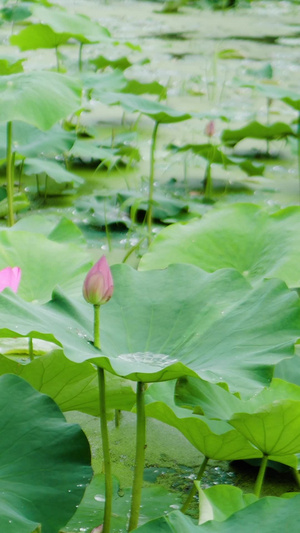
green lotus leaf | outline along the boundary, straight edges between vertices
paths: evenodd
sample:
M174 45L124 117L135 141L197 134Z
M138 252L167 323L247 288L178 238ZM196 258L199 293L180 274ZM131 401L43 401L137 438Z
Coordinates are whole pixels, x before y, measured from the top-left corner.
M16 533L30 533L37 530L40 525L44 533L56 533L74 514L92 475L90 451L88 442L81 428L76 424L68 424L61 412L52 399L34 390L25 380L13 375L0 376L1 428L0 451L1 478L0 483L1 498L0 507L0 531Z
M39 233L56 242L65 243L86 244L86 242L81 231L78 226L68 219L59 215L55 215L47 217L44 215L29 215L18 220L10 230L11 231L24 231L34 233Z
M224 268L235 268L240 272L251 282L257 282L266 277L283 279L289 287L300 287L300 275L298 266L300 261L300 207L287 208L270 215L255 205L249 204L236 204L213 210L205 214L201 220L195 220L185 224L174 224L160 232L140 262L139 269L144 270L152 268L164 268L174 262L192 263L209 272Z
M125 111L133 113L138 112L147 116L159 123L173 123L191 119L191 114L181 112L164 105L158 102L148 100L140 96L124 93L105 92L101 96L101 102L111 105L121 105Z
M242 128L234 130L225 129L222 134L222 140L226 145L235 146L239 142L245 138L249 138L271 140L276 140L288 137L289 136L295 136L296 134L293 130L288 124L281 122L277 122L273 124L269 125L264 125L256 121L253 121Z
M236 165L246 172L249 176L256 175L262 175L264 171L265 166L261 164L251 161L241 157L233 156L224 153L219 147L209 143L204 144L188 144L181 146L172 145L168 145L168 149L172 150L174 152L183 152L190 151L196 155L206 160L213 164L223 165L224 167L232 165Z
M63 533L81 533L83 525L88 531L100 525L103 516L105 496L104 475L98 475L93 478L92 482L88 487L82 502L73 518L62 530ZM142 507L140 519L140 523L159 516L172 509L180 507L181 501L179 496L166 490L164 487L158 486L152 487L144 487L142 494ZM127 488L121 488L117 480L114 477L113 484L113 493L112 531L116 531L126 533L127 527L128 515L130 511L131 489Z
M237 487L226 485L213 486L205 490L201 489L199 481L195 481L199 494L199 524L202 524L210 520L215 520L221 522L225 520L234 513L246 507L258 499L253 493L245 494Z
M205 417L191 413L188 409L177 407L174 401L174 391L175 385L173 381L169 383L157 383L150 386L146 393L146 415L157 419L173 427L175 427L205 456L210 459L221 460L235 460L262 457L262 454L253 446L237 431L232 431L230 425L223 421L211 420Z
M112 266L115 288L113 297L101 310L101 352L93 346L93 307L83 301L66 298L59 290L55 292L51 301L43 306L29 304L7 289L0 296L1 336L15 335L36 337L54 342L62 346L66 356L75 362L91 360L105 369L120 376L139 381L165 381L185 375L199 376L207 381L228 383L233 391L239 390L248 395L270 381L273 364L294 354L294 341L299 337L299 301L296 293L287 290L286 286L278 280L268 280L253 289L237 271L222 269L210 275L192 265L172 265L166 270L138 272L125 264Z
M42 130L50 129L53 125L61 119L78 110L81 104L80 98L81 94L81 89L76 81L64 75L58 73L45 71L32 71L0 77L1 106L0 113L0 122L5 122L17 120L28 123Z
M43 24L31 24L23 29L17 34L15 34L10 37L10 41L11 45L18 46L21 51L31 50L35 50L41 48L56 48L61 45L66 43L70 39L70 35L66 32L60 33L56 33L49 25Z
M42 152L44 157L54 157L58 155L60 156L70 150L76 139L76 133L63 130L59 124L55 124L50 130L43 132L37 128L23 122L15 121L13 125L13 149L15 153L27 157L39 157ZM6 159L6 140L7 142L6 128L6 124L0 124L0 158Z
M57 183L72 183L78 186L84 183L84 179L73 173L67 170L59 163L53 160L50 160L38 158L26 158L24 165L24 173L28 175L39 175L44 173Z
M272 403L257 409L255 413L246 413L242 412L234 414L229 423L234 427L253 444L273 461L278 456L290 455L300 453L300 401L279 399Z
M55 242L38 233L30 233L26 231L2 230L0 233L0 269L10 266L19 266L22 271L22 276L19 288L19 295L26 300L43 302L50 299L53 289L59 283L67 292L81 294L81 284L84 278L86 271L91 264L87 252L75 245Z
M54 8L48 9L39 3L33 7L33 13L41 22L45 21L56 33L68 33L69 36L83 43L91 43L103 41L110 41L110 32L96 21L83 14L76 13L72 13L63 9L56 9Z
M0 355L0 374L15 374L29 382L39 392L49 395L56 403L63 412L75 410L95 416L99 416L99 392L97 371L95 367L89 363L74 363L65 357L61 350L55 350L45 355L35 358L31 363L23 364ZM106 401L107 409L120 409L130 411L135 403L135 394L129 383L109 373L106 378Z
M290 531L297 531L299 523L299 513L300 495L296 495L289 499L270 497L263 498L251 504L230 516L227 520L220 522L215 520L201 525L196 526L190 518L177 511L148 523L136 529L139 533L230 533L236 532L251 533L255 531L260 531L263 524L263 529L264 533L279 533L286 530L287 524Z
M24 58L18 60L10 58L3 58L3 55L0 59L0 75L8 75L23 72L23 63L26 59Z

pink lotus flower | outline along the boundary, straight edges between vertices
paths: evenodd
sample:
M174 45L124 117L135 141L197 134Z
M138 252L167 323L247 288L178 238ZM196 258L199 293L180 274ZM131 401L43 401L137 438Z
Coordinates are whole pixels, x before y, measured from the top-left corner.
M110 268L108 264L105 256L102 256L98 262L94 265L88 273L85 279L83 286L83 296L87 302L93 305L101 305L109 301L113 293L114 284Z
M13 292L17 293L17 292L21 278L21 269L18 267L7 267L0 271L0 292L2 292L7 287L11 288Z

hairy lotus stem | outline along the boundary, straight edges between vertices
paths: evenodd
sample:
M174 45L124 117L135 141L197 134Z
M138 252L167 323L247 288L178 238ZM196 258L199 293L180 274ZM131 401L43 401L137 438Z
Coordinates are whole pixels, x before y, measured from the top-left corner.
M260 496L264 478L268 460L268 455L264 455L262 459L257 478L255 483L254 490L254 494L259 498Z
M182 505L181 510L182 513L186 513L197 491L197 487L194 483L193 485L184 504ZM200 481L203 476L205 470L208 462L209 458L205 456L201 465L199 471L197 475L196 480Z
M32 362L34 360L34 356L33 341L32 337L29 337L28 340L28 347L29 357Z
M148 243L150 246L152 234L152 215L153 207L154 185L154 176L155 154L155 150L157 134L159 123L156 120L152 134L151 142L150 159L150 168L149 183L148 206L147 215L148 237Z
M112 504L113 490L111 466L108 431L107 423L106 408L105 379L105 373L103 368L98 367L98 381L99 391L100 413L100 424L102 441L102 445L105 479L105 501L103 525L103 533L110 533L110 526L112 510ZM94 305L94 346L100 350L100 305Z
M137 396L136 400L137 406L136 440L136 452L134 478L132 490L131 511L128 531L130 532L138 527L142 490L144 466L145 459L146 427L145 407L144 396L145 384L141 382L137 382Z

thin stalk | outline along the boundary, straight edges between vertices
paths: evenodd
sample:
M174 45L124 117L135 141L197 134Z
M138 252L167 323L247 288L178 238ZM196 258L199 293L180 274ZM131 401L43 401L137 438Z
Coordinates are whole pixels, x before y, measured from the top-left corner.
M48 177L46 174L45 183L44 198L44 202L46 202L47 198L48 181Z
M106 407L105 376L104 369L98 367L98 382L99 392L100 414L100 423L102 442L103 460L104 464L105 482L105 501L103 525L102 533L110 533L110 526L112 511L112 506L113 488L111 466L108 430L107 424ZM94 305L94 346L100 350L100 305Z
M28 349L30 360L33 361L34 359L34 353L33 344L33 340L30 336L28 339Z
M18 189L20 193L21 188L21 184L23 173L24 165L25 161L25 157L24 159L22 159L20 166L19 172L19 176Z
M260 496L264 478L268 460L268 456L266 455L264 455L260 466L257 478L255 483L254 490L254 494L259 498Z
M137 406L136 439L136 449L135 464L134 477L132 489L131 509L128 532L129 532L137 528L138 524L140 509L142 490L145 455L146 431L146 426L145 407L144 396L145 384L141 382L137 382L137 396L136 400Z
M82 57L83 43L81 42L80 41L79 48L78 64L79 72L83 71L82 70Z
M8 212L8 226L13 226L14 224L13 196L14 176L14 170L12 148L12 123L10 120L7 124L7 151L6 155L7 171L7 190Z
M105 231L108 245L108 249L110 253L112 250L112 242L109 227L107 220L107 215L106 202L106 198L104 201L104 211L105 227Z
M159 123L156 120L152 134L151 142L150 157L150 168L149 183L148 206L147 216L148 236L148 244L150 245L151 241L152 229L152 210L153 206L154 184L154 176L155 154L155 150L157 134Z
M300 110L298 114L297 134L297 152L298 170L299 190L299 203L300 201Z
M184 504L182 505L181 510L182 513L186 513L196 493L197 489L194 483L193 485ZM200 481L203 475L207 465L209 458L205 456L198 472L196 480Z
M212 196L212 186L211 167L211 161L209 161L206 168L205 177L205 184L204 197L210 199Z
M115 409L115 417L114 415L115 426L116 428L120 426L121 412L121 410L119 409Z
M122 261L122 263L125 263L127 260L135 250L139 248L139 247L146 238L146 236L143 236L138 242L136 245L132 246L129 250L125 255Z
M56 60L56 64L57 72L61 71L60 70L59 55L58 50L58 46L55 47Z

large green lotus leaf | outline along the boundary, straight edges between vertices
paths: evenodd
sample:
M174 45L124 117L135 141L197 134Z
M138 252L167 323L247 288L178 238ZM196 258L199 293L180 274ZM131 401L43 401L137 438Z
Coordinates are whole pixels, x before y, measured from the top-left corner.
M45 71L32 71L0 77L1 106L0 111L0 122L5 122L17 120L26 122L42 130L50 129L53 125L61 119L78 110L81 104L81 89L76 81L64 75L58 73Z
M254 494L244 494L242 490L237 487L228 485L220 485L211 487L205 490L201 488L199 481L195 481L199 495L199 525L210 520L215 520L220 522L225 520L234 513L246 507L258 499Z
M175 403L180 407L191 409L195 412L199 412L210 418L225 420L230 419L234 414L242 410L248 413L254 413L256 409L261 408L280 400L291 400L300 401L300 387L280 379L273 379L270 385L248 399L242 400L238 397L232 394L222 386L211 383L192 377L185 377L179 379L176 384L175 395Z
M211 459L220 460L235 460L262 457L262 453L254 447L237 431L232 431L230 425L223 421L213 420L194 414L192 414L190 410L177 407L174 401L174 392L175 382L168 383L157 383L150 386L146 393L146 415L157 419L171 426L175 427L205 456Z
M105 496L104 475L97 475L93 479L85 494L83 500L76 513L69 523L61 530L65 533L81 533L83 526L89 532L91 528L99 526L102 522L104 507ZM147 522L149 519L157 517L164 513L175 508L178 509L182 503L180 496L170 492L161 486L145 487L142 493L142 497L140 519L140 523ZM131 488L121 488L117 480L113 479L113 506L111 532L127 533L128 517L130 510L131 492Z
M256 84L254 87L260 92L270 99L280 99L288 105L296 110L300 111L300 94L285 88L269 84Z
M33 9L33 13L42 23L46 23L48 25L58 34L67 33L71 37L83 43L90 43L102 41L110 41L110 33L106 28L102 26L95 20L91 19L85 15L77 13L72 13L68 10L58 9L53 8L49 9L40 5L35 5Z
M98 377L96 368L89 363L74 363L65 357L61 350L55 350L50 353L36 358L28 364L22 364L9 358L0 355L0 374L15 374L26 380L38 391L48 395L52 398L63 412L77 410L95 416L99 416L99 396ZM120 409L130 411L135 403L135 394L129 383L111 374L106 375L106 399L107 409Z
M15 59L9 58L3 58L3 55L0 59L0 75L8 75L23 72L23 66L22 64L25 60L25 58L19 59L13 58Z
M269 387L264 388L257 394L247 400L241 400L220 387L216 385L204 382L198 379L188 377L178 380L176 388L176 401L179 406L187 406L197 412L203 413L207 416L216 419L226 420L238 430L250 442L263 453L269 454L272 460L293 466L298 464L294 455L299 452L300 437L299 422L300 396L300 387L275 378Z
M253 413L246 413L242 412L234 414L229 423L234 427L253 444L266 455L275 460L277 456L290 455L300 453L300 401L292 400L285 400L281 399L260 408Z
M103 92L101 96L101 102L111 105L119 105L123 107L125 111L133 113L138 112L147 116L159 123L170 123L183 121L191 118L190 114L181 112L164 105L158 102L152 101L139 96L126 93Z
M10 37L10 41L11 45L17 46L23 51L31 50L35 50L41 48L56 48L61 45L66 43L70 39L70 35L66 32L62 33L56 33L49 25L43 24L31 24L22 30L17 34L15 34Z
M250 138L271 140L275 140L284 138L288 136L294 136L296 135L292 128L288 124L281 122L277 122L273 124L269 125L264 125L256 121L253 121L242 128L234 130L225 129L222 134L222 140L226 145L235 146L239 142L245 138Z
M49 215L49 216L34 214L36 215L29 215L18 220L10 230L11 231L23 231L42 234L46 237L56 242L65 243L86 244L86 241L77 225L68 219L59 215Z
M1 494L0 509L0 530L4 532L19 533L29 533L36 530L40 523L43 533L56 533L74 514L92 475L90 451L88 441L78 424L68 424L57 406L52 399L34 390L25 380L13 375L0 376L0 395L1 411L0 468L1 472L0 487Z
M192 263L210 272L223 268L235 268L245 276L251 282L259 281L264 278L276 277L284 280L289 287L300 287L300 272L298 267L300 260L300 207L287 208L270 215L257 206L250 204L236 204L213 210L205 214L201 220L195 220L186 224L174 224L160 232L140 262L139 269L144 270L152 268L164 268L174 262Z
M280 533L287 530L293 532L298 531L299 525L299 515L300 495L297 495L290 499L271 497L262 498L232 515L226 520L222 522L214 521L210 521L204 524L196 526L190 518L177 511L153 521L147 523L136 530L140 533L233 533L237 532L250 533L261 531L265 533Z
M46 174L57 183L72 183L78 186L85 182L81 177L67 170L59 163L57 161L38 158L26 158L24 165L24 173L28 175L39 175L44 173Z
M42 152L44 157L54 157L58 155L61 156L66 152L70 150L74 143L76 138L75 132L70 132L63 130L59 124L55 124L50 130L43 132L37 128L23 122L15 121L13 125L13 149L16 153L26 157L39 157ZM0 124L0 158L6 159L6 143L7 137L5 124Z
M250 176L263 174L265 166L262 164L248 160L247 159L235 156L230 156L222 151L219 147L209 143L203 144L187 144L182 146L168 145L168 149L169 149L176 153L189 151L211 163L225 166L236 165L246 172Z
M286 286L278 280L266 281L256 288L252 288L240 274L233 270L220 270L210 275L192 265L173 265L165 270L139 272L126 265L114 265L112 269L115 287L113 298L101 310L101 353L92 345L93 335L93 308L84 301L68 299L57 290L51 302L43 307L29 304L7 290L0 295L0 312L2 336L8 336L8 332L22 336L29 335L56 342L62 346L66 356L75 362L92 360L112 373L138 381L165 381L185 375L199 376L208 381L228 383L231 389L250 393L270 381L273 364L293 354L295 341L299 336L299 301L296 293L287 290Z
M50 299L54 287L58 284L62 286L67 292L81 294L81 286L84 276L90 265L89 256L82 248L73 244L67 244L55 242L38 233L30 233L26 231L2 230L0 233L0 269L10 266L19 266L22 271L22 277L18 292L21 297L29 301L36 301L43 302Z

